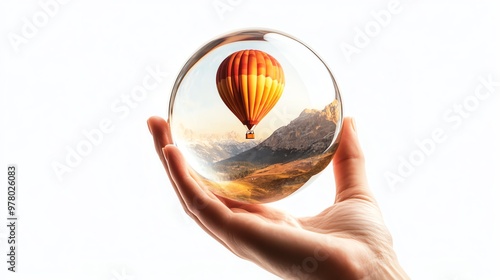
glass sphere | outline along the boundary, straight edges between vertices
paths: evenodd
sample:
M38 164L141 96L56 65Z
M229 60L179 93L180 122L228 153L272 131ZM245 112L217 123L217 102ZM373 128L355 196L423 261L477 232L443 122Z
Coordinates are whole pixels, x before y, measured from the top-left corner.
M276 201L289 195L308 183L329 164L337 148L343 119L341 97L333 75L323 61L306 45L290 36L277 31L265 30L243 30L216 38L205 45L190 58L179 73L172 90L168 116L173 142L180 149L189 165L203 183L216 195L245 203L264 203Z

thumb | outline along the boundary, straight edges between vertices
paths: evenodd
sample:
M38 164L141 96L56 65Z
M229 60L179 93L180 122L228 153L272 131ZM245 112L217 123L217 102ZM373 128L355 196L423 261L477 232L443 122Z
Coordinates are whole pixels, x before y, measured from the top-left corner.
M336 186L336 200L337 202L356 196L371 196L366 179L366 174L364 164L365 163L364 156L357 137L357 134L354 120L349 117L344 119L340 143L338 148L333 158L333 163Z

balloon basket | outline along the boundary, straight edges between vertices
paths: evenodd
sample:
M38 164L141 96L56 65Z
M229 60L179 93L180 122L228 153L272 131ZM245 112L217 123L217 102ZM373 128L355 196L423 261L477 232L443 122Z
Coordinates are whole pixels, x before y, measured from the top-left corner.
M246 139L255 139L255 135L253 131L248 131L246 134Z

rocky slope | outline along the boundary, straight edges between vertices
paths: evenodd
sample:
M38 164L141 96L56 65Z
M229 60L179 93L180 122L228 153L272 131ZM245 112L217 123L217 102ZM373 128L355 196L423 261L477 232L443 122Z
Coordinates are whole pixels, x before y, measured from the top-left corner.
M216 167L220 167L236 163L247 162L260 165L268 165L278 163L288 162L321 154L331 146L336 129L336 125L339 115L339 109L336 102L333 102L321 110L306 109L295 119L287 125L282 127L277 130L268 138L256 146L246 151L216 163Z

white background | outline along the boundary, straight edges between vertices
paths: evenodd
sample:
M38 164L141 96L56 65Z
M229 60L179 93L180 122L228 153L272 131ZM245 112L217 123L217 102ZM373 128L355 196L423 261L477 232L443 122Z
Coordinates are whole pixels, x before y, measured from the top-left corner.
M177 1L129 0L71 1L51 7L50 17L38 1L2 1L0 5L0 163L1 176L0 278L17 279L276 279L253 264L237 258L202 231L183 212L154 151L146 120L151 115L166 116L171 86L182 65L201 45L218 35L240 28L263 27L277 29L293 35L310 45L332 68L343 94L345 114L356 117L360 138L366 154L369 179L395 241L395 247L402 265L413 279L498 279L500 258L499 155L499 121L500 86L496 86L482 101L473 96L481 78L500 81L499 1L430 1L400 0L396 11L382 26L374 20L381 10L388 10L389 1L265 1L233 0ZM330 167L313 185L274 205L298 215L313 215L333 202L334 188ZM13 163L18 165L18 274L7 272L6 255L6 166ZM113 128L85 156L58 179L53 164L66 164L68 153L86 139L83 132L99 128L99 123L107 120ZM136 86L140 87L150 68L169 73L127 111L117 111ZM430 137L435 129L441 130L446 138L423 157L416 143ZM385 177L389 172L399 176L398 166L413 156L413 172L400 177L405 180L392 186ZM468 109L462 118L452 110L465 101ZM341 49L347 45L357 49L350 55ZM371 35L363 41L360 34L366 27ZM37 30L22 31L35 21Z

